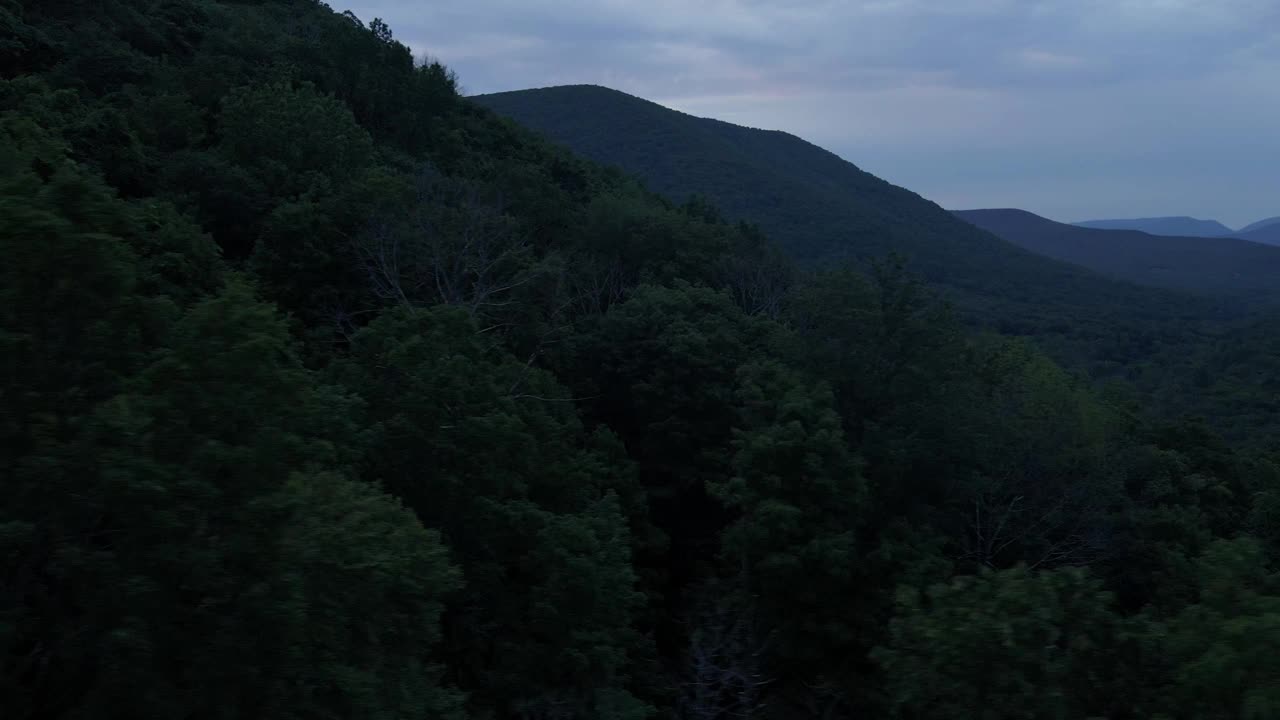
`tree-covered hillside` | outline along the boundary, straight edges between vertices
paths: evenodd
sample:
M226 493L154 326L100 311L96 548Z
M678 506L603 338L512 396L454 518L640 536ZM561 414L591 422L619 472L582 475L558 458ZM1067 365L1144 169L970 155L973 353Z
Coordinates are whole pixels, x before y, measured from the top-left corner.
M1230 445L1202 422L1164 418L1120 387L1100 393L1025 341L974 332L895 259L880 259L867 270L798 271L756 226L729 222L705 200L673 204L462 99L447 67L414 59L386 24L305 0L0 0L0 484L0 695L5 719L162 718L225 720L272 718L591 720L774 718L1265 717L1276 709L1280 614L1280 470L1275 453ZM1249 384L1252 364L1226 363L1204 371ZM1217 346L1223 360L1269 349Z
M1060 359L1108 375L1120 365L1180 343L1187 332L1211 331L1210 325L1239 314L1239 308L1118 282L1023 249L962 221L911 191L891 185L831 153L786 133L753 129L687 115L617 91L594 86L565 86L485 95L475 99L587 157L638 175L651 188L675 200L703 194L732 218L754 222L801 264L821 267L851 259L865 263L893 252L907 258L912 269L952 300L968 321L1008 334L1037 337Z
M1251 347L1249 325L1273 310L1279 288L1274 271L1275 256L1270 250L1228 239L1224 246L1235 252L1219 253L1177 240L1150 258L1135 257L1131 247L1118 246L1020 247L968 223L913 193L876 178L831 153L785 133L752 129L684 114L620 92L594 86L566 86L486 95L474 99L587 156L637 174L651 187L676 200L694 195L709 198L730 217L755 223L804 267L826 267L851 260L863 269L891 252L900 256L953 306L968 325L1032 339L1056 360L1099 379L1120 379L1135 386L1146 405L1166 413L1188 412L1207 417L1214 427L1238 439L1267 437L1280 430L1280 419L1264 418L1261 424L1243 423L1223 397L1237 392L1239 404L1268 396L1269 358L1236 354L1230 361L1238 380L1229 392L1208 394L1199 389L1226 360L1215 355L1217 346Z

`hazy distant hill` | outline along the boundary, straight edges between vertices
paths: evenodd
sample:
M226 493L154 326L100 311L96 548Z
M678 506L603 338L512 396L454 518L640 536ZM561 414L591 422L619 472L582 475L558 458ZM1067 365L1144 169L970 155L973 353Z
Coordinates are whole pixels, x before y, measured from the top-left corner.
M1280 248L1227 237L1158 236L1139 231L1085 228L1052 221L1025 211L1012 208L956 211L957 216L1006 240L1033 251L1119 278L1147 285L1204 293L1229 294L1264 302L1280 301Z
M1106 356L1100 335L1115 335L1114 343L1159 343L1178 324L1203 316L1206 308L1193 299L1118 282L1020 248L951 215L936 204L867 173L826 150L783 132L752 129L681 113L617 91L596 86L565 86L480 96L473 99L594 160L617 166L642 178L653 189L679 202L693 194L704 194L732 218L754 222L801 262L828 264L843 259L880 258L892 251L907 255L914 270L948 291L969 317L1018 334L1057 334L1078 342L1090 337L1089 352Z
M1277 217L1255 223L1237 232L1232 236L1254 242L1280 246L1280 217Z
M1096 220L1078 222L1073 224L1080 227L1099 229L1124 230L1136 230L1155 235L1173 236L1212 237L1230 235L1232 230L1216 220L1202 220L1185 216L1148 218Z
M1280 216L1273 217L1258 221L1239 229L1235 234L1247 234L1267 227L1280 225Z
M1170 217L1127 219L1095 220L1072 223L1076 227L1092 229L1141 231L1149 234L1170 237L1199 237L1204 238L1225 237L1238 238L1257 243L1280 245L1280 216L1264 219L1234 231L1215 220L1203 220L1184 216Z

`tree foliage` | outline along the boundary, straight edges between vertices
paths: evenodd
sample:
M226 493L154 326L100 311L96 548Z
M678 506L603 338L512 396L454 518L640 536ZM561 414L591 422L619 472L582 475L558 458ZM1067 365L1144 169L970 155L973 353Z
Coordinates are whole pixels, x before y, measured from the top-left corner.
M673 204L623 174L577 158L463 98L447 67L417 60L387 25L306 0L0 0L0 518L0 691L8 718L535 718L539 719L959 717L1267 717L1275 714L1280 472L1264 433L1233 445L1210 422L1173 416L1122 387L1104 391L1050 359L1058 335L1035 333L1036 343L972 331L928 283L939 268L888 257L864 269L800 270L757 228L699 196ZM1190 386L1120 344L1158 344L1166 326L1135 336L1109 313L1086 328L1124 372L1181 393L1197 386L1241 419L1269 418L1266 396L1239 402L1271 340L1264 322L1187 360L1202 369ZM1043 321L1058 324L1062 288L1044 294ZM994 325L1029 323L1021 308Z

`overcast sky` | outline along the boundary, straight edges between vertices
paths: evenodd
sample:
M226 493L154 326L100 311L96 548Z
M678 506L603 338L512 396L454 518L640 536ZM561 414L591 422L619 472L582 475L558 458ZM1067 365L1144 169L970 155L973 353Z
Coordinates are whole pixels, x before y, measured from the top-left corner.
M578 83L606 85L690 113L756 127L789 131L835 152L864 169L951 208L1020 207L1060 220L1181 214L1220 220L1234 227L1280 213L1280 0L452 0L336 0L334 9L352 9L363 21L382 16L402 43L439 58L457 71L468 94Z

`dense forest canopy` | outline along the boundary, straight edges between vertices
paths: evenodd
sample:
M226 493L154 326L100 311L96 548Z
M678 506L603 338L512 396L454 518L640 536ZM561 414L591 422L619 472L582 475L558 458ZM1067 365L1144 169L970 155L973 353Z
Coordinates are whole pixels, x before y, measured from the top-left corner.
M1053 336L1013 338L973 328L897 257L817 273L796 267L759 227L730 219L704 198L672 203L620 172L595 166L462 98L447 67L415 59L387 25L306 0L0 0L0 479L0 690L6 718L641 718L1270 717L1280 713L1280 466L1263 423L1274 423L1279 332L1263 318L1244 335L1181 338L1220 362L1185 377L1154 353L1117 355L1113 363L1185 399L1213 392L1239 435L1225 441L1214 423L1167 414L1139 387L1102 385L1051 360ZM1088 333L1128 333L1123 306L1093 319Z

